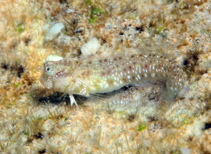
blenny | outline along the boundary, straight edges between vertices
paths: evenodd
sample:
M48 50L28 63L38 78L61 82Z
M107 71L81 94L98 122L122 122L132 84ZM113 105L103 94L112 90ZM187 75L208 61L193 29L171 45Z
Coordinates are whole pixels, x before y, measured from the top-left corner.
M83 95L88 97L90 94L111 92L120 88L127 85L133 85L137 86L144 82L154 83L159 82L163 83L164 90L167 98L174 99L178 96L177 95L184 89L185 74L180 66L176 63L174 59L170 58L166 55L149 54L145 54L139 53L140 54L122 55L117 55L110 58L107 58L95 60L82 60L60 59L56 61L48 61L44 63L44 71L40 79L41 83L47 88L50 89L52 88L56 91L67 93L70 95L71 105L75 104L77 105L72 95L75 94Z

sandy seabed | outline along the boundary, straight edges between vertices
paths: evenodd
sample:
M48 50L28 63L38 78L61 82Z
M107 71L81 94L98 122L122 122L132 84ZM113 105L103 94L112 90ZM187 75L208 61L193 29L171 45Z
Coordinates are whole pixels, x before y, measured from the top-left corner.
M61 153L84 153L88 154L95 153L132 153L187 154L211 154L211 84L210 80L211 76L211 3L207 0L160 0L156 1L150 0L135 0L129 1L125 0L101 1L87 0L83 1L77 0L70 1L66 0L51 1L47 0L40 1L26 0L0 0L0 7L0 140L0 153ZM153 86L149 86L136 89L126 87L116 92L102 95L97 95L86 98L75 96L80 108L70 107L68 96L45 88L39 81L43 68L43 64L49 55L56 55L66 58L80 59L92 56L101 57L108 57L114 54L147 53L152 51L161 54L166 54L175 59L187 75L186 83L187 91L184 97L170 102L160 97L161 90ZM90 40L90 38L96 38L99 42L99 47L94 50L82 50L82 46ZM49 35L49 31L56 23L62 23L64 27L53 30Z

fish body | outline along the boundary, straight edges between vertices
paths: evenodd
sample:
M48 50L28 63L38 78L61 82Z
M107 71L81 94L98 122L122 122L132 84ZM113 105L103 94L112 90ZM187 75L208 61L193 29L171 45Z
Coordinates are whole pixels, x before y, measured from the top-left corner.
M161 82L164 84L165 91L168 97L174 99L178 94L184 87L185 74L180 66L172 59L168 58L168 56L162 56L154 54L133 54L131 55L119 55L109 58L100 59L96 60L76 60L64 59L57 61L49 61L45 62L44 67L44 72L40 79L41 83L47 88L50 89L52 88L56 91L72 94L77 94L85 96L89 96L89 94L102 93L111 92L120 88L127 85L139 85L144 82L148 82L152 83Z

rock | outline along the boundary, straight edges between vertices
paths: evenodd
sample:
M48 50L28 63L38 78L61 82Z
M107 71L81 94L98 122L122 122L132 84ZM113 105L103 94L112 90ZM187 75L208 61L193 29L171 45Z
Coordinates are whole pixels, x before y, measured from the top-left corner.
M64 59L62 57L55 55L49 55L46 59L46 61L58 61Z
M46 34L44 39L46 40L44 41L51 41L56 38L59 34L65 27L63 23L56 23L55 25L48 30Z
M83 44L81 48L82 56L87 56L93 54L94 54L98 51L101 46L100 43L97 38L90 38L87 43Z
M187 148L183 147L181 149L180 147L180 152L183 154L191 154L191 150Z

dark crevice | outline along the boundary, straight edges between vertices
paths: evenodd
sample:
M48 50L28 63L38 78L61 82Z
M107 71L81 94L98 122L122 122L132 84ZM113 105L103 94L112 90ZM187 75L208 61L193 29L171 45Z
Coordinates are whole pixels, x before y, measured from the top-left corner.
M25 45L28 46L31 40L30 38L25 38L24 41Z
M124 33L122 32L120 32L119 35L124 35Z
M54 92L53 95L48 96L39 98L38 100L40 103L44 103L44 104L46 103L59 104L63 102L67 102L68 104L70 103L69 96L70 95L59 92Z
M211 128L211 122L207 122L209 123L205 123L204 128L201 130L206 130Z
M134 29L140 33L143 31L144 31L144 30L143 26L139 26L141 27L137 27Z
M70 102L69 94L67 94L60 92L54 92L52 95L44 97L38 98L38 102L40 103L44 103L45 105L45 103L60 104L66 102L67 105L71 103ZM87 98L85 96L75 95L75 94L73 95L77 103L78 104L82 104L82 102L84 102Z
M17 67L17 75L20 79L21 77L21 76L24 72L24 67L21 65Z
M16 74L20 79L22 75L23 74L25 69L24 68L22 65L15 63L15 64L11 66L8 64L3 62L2 64L1 62L1 68L6 70L10 70L11 72Z
M41 154L46 153L46 149L41 149L43 150L40 150L37 152Z
M43 139L44 135L41 133L39 132L35 135L33 136L37 139Z
M189 77L191 77L189 76L193 73L196 73L196 68L198 65L199 56L199 52L197 52L193 50L192 50L188 52L185 59L184 59L183 63L184 69L187 73Z
M66 0L59 0L59 3L64 4L69 2Z
M2 62L1 67L6 70L9 68L7 64L3 63Z
M128 121L133 122L135 120L136 116L135 114L129 114L127 117Z

